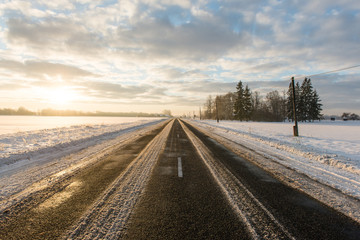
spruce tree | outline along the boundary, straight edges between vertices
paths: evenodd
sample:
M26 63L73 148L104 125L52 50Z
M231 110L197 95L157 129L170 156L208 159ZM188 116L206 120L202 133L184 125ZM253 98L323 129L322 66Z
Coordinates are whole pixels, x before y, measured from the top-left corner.
M305 115L304 113L305 105L304 97L302 97L302 90L298 81L295 86L295 93L296 97L295 101L296 105L296 111L298 121L304 121Z
M289 120L294 121L294 117L293 104L293 87L291 82L290 81L288 92L287 90L287 94L288 98L287 96L286 109L286 115L288 119Z
M301 99L301 88L298 82L296 82L295 87L295 98L296 112L298 120L300 120L303 116L302 117L303 105L303 99ZM286 115L289 120L294 121L293 102L293 94L292 83L290 83L289 86L289 88L287 92L286 109Z
M307 78L305 78L301 86L300 101L301 106L300 107L301 116L300 120L303 121L311 121L311 107L313 95L313 88L311 84L311 80Z
M321 101L317 93L313 88L311 81L311 79L305 78L300 88L298 81L295 86L295 94L296 100L295 102L297 110L297 117L299 121L308 121L319 120L321 117L322 104L319 102ZM287 115L288 119L293 121L293 100L292 89L292 85L290 82L289 88L287 94L288 94L286 108L287 106Z
M321 112L322 110L322 104L320 103L321 101L319 95L318 95L316 90L314 90L312 94L310 109L310 118L312 121L316 120L320 120L322 116Z
M253 108L252 107L251 96L251 92L247 84L244 91L244 118L247 122L248 121L250 120Z
M236 94L236 98L234 106L234 111L235 119L240 120L240 121L244 120L245 114L244 108L245 110L244 103L244 90L243 85L241 81L240 80L236 87L237 91Z

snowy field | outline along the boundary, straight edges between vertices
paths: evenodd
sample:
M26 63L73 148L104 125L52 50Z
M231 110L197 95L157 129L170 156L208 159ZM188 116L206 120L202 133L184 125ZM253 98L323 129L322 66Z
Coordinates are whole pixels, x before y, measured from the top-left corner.
M99 125L120 124L136 122L140 120L148 120L148 118L124 117L90 117L82 116L78 117L68 116L64 117L58 116L0 116L0 135L5 134L36 130L49 129L65 127L68 127L76 125Z
M251 148L259 150L267 154L282 156L282 163L289 167L307 175L314 179L319 180L359 199L360 199L360 121L337 121L335 122L325 121L313 123L299 123L299 133L300 137L293 137L292 127L294 123L275 123L253 122L223 121L218 122L210 120L200 121L194 119L193 123L210 131ZM327 175L320 171L316 171L316 169L326 170L347 180L348 184L335 181L332 175Z
M9 122L5 123L4 118L0 118L2 121L0 125L4 126L8 129L17 127L22 130L10 133L0 134L0 209L25 196L29 192L21 193L21 192L38 181L47 177L52 176L45 181L43 187L62 175L69 171L61 172L65 169L70 169L75 170L90 161L94 161L104 155L114 146L138 137L155 127L158 123L163 122L166 118L120 118L116 117L102 118L95 118L80 117L72 119L68 117L38 118L18 117L17 121ZM32 129L38 129L29 131L24 127L27 124ZM58 125L59 120L63 119L62 125ZM37 120L37 122L30 122L29 119ZM14 200L9 200L9 196L13 196ZM23 124L25 119L29 122ZM72 125L75 120L77 125ZM32 191L36 191L38 185Z
M348 168L349 171L353 171L359 173L360 167L360 121L338 121L336 122L326 121L311 123L299 123L299 137L293 137L293 123L275 123L253 122L221 121L219 122L209 120L210 121L201 121L202 124L206 124L210 126L222 128L230 134L244 134L247 138L251 138L260 142L274 146L276 148L282 148L290 152L295 152L309 157L315 160L331 165L338 165L339 168Z
M115 132L132 127L141 126L147 123L159 120L160 118L102 117L50 117L28 116L0 116L0 159L16 160L20 155L33 153L59 145L67 145L84 140L90 137L94 138L98 136ZM0 161L0 166L8 162L4 161Z
M293 123L269 123L226 121L217 122L210 120L190 120L190 122L207 132L215 139L239 154L245 156L289 185L312 196L325 204L338 210L360 223L360 121L350 121L346 122L340 121L334 122L326 121L314 123L299 123L299 137L293 137Z

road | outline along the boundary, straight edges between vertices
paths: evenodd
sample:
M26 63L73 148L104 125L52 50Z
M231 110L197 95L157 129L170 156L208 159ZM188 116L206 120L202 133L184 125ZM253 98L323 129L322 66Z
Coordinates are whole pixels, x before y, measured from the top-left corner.
M207 135L188 123L180 120L171 120L130 143L114 148L112 152L93 164L82 169L0 212L0 239L162 239L360 239L360 224L283 183L275 176L266 172L250 161L233 153Z

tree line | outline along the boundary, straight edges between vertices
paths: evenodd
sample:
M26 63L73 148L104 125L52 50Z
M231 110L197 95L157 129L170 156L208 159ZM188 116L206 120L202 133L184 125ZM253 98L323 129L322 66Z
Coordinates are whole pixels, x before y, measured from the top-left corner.
M290 84L287 92L280 93L276 90L268 93L263 98L258 91L252 92L248 86L239 81L236 87L236 92L230 92L224 95L218 95L214 98L210 95L204 104L205 110L202 114L203 119L235 120L246 121L264 121L279 122L287 120L293 121L293 105L292 84ZM298 121L309 121L320 120L322 116L322 106L320 98L317 92L313 87L309 78L305 78L301 85L297 82L295 86L295 90L297 115Z
M360 120L360 116L357 114L348 112L344 112L341 116L342 119L345 120Z

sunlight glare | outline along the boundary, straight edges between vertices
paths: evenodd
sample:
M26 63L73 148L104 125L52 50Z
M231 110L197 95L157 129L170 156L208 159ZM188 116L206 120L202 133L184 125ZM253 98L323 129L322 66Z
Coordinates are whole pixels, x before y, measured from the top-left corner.
M72 90L65 88L61 88L57 89L49 89L48 93L47 94L47 99L51 104L60 105L65 105L70 103L75 100L76 96L76 93Z

